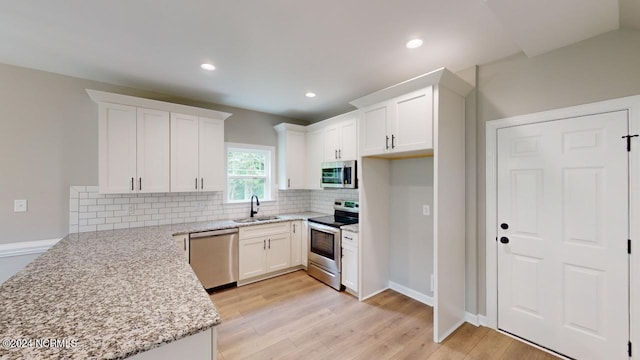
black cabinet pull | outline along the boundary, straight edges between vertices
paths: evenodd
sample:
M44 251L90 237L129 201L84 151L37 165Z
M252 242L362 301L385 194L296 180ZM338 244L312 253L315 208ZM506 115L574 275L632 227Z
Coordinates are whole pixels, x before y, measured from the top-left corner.
M395 147L395 135L392 135L391 148L394 149Z
M509 228L509 225L507 223L503 223L500 225L501 229L504 229L505 230Z
M508 244L509 242L509 238L505 237L501 237L500 240L501 243L504 244Z
M336 149L334 149L334 158L337 159L338 159L338 150Z
M203 190L204 187L203 182L203 178L201 178L201 188L200 186L201 190Z
M286 187L290 188L291 186L291 182L289 178L287 181L288 182L288 186Z
M139 181L139 191L143 190L142 189L142 179L140 176Z
M134 191L134 179L132 176L131 181L131 191Z
M263 250L266 250L266 240L263 240Z
M271 239L268 239L268 248L270 249L271 248L270 245Z
M388 136L384 136L386 137L386 149L389 149L389 143L388 145L389 139L389 137Z
M196 177L195 179L195 188L197 191L198 187L198 182Z
M341 149L338 149L338 159L341 159Z

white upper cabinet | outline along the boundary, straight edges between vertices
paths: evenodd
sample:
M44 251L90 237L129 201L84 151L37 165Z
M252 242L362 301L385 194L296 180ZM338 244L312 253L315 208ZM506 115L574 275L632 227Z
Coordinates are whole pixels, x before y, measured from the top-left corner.
M402 152L407 152L433 149L433 88L432 86L367 107L362 109L361 132L361 155L363 156Z
M209 191L222 191L224 186L224 121L183 114L171 113L171 192Z
M322 190L321 173L321 165L324 160L324 137L325 133L323 129L317 129L306 132L306 183L305 188L312 190Z
M106 193L197 191L222 191L224 187L224 120L232 114L213 110L87 89L87 93L99 106L99 192Z
M138 191L147 193L160 192L168 192L170 188L170 165L169 161L170 155L170 136L169 113L165 111L156 110L141 108L137 108L137 163Z
M224 121L205 118L199 118L199 174L201 179L200 190L205 191L223 191L225 183L225 168L224 135Z
M305 151L306 153L305 132L304 126L282 123L274 127L278 134L278 188L282 190L293 189L304 189L306 184L305 166L306 162Z
M167 112L109 103L99 103L99 189L101 193L160 192L169 191L169 113Z
M325 127L324 134L324 161L329 162L334 161L357 160L357 112L351 112L332 119L330 124Z

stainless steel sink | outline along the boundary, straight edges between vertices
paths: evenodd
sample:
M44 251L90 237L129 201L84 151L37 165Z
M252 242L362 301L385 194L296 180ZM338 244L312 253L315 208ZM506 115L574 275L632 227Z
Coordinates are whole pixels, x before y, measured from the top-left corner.
M256 217L257 221L262 221L275 220L280 218L277 216L259 216L261 217Z
M243 219L237 219L233 220L234 222L239 223L249 223L256 222L258 221L254 218L245 218Z
M251 223L263 221L274 220L279 219L279 217L277 216L262 216L258 217L250 218L237 219L233 220L234 222L239 223Z

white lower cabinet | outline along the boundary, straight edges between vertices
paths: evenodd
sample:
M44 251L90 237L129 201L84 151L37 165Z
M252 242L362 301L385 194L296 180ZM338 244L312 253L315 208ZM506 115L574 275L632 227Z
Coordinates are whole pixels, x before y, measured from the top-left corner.
M303 265L302 257L303 239L307 237L303 235L303 221L293 221L289 224L291 224L291 266Z
M239 228L239 281L252 278L285 269L291 267L291 243L290 222L276 223L243 227Z
M342 230L342 285L354 292L358 294L358 235L359 234Z
M180 235L174 235L173 238L176 244L182 253L185 258L186 262L189 263L189 235L187 234L184 234Z

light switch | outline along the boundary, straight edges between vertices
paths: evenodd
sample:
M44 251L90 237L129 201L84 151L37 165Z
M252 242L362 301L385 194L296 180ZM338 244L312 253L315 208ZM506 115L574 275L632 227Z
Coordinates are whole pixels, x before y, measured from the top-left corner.
M14 212L26 212L27 210L27 200L22 199L20 200L14 200Z
M428 205L423 205L423 215L425 216L429 216L430 214L430 206Z

